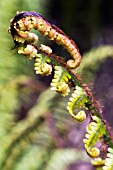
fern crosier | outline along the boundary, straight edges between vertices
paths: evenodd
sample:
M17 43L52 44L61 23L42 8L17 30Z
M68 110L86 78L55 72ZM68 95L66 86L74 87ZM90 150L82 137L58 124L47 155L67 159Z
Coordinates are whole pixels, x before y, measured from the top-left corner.
M105 166L103 166L103 170L113 170L113 148L108 148L107 158L105 160Z
M91 160L92 165L95 167L103 167L105 164L105 160L104 160L100 157L96 158L95 158Z
M98 157L100 153L99 149L95 147L94 146L98 140L102 137L105 132L105 130L104 126L99 117L95 116L92 116L92 120L90 124L87 126L86 130L87 134L84 136L88 139L84 139L83 141L85 145L86 150L89 156L93 158Z
M61 45L69 52L73 59L68 60L67 63L67 67L71 69L73 69L79 66L81 61L81 56L78 48L74 41L70 38L61 30L57 27L45 20L41 15L36 13L37 12L29 12L25 11L27 12L17 12L17 14L14 18L10 20L10 24L9 33L11 33L13 37L15 44L22 43L31 43L33 44L38 41L38 40L35 34L34 33L30 33L30 31L33 27L36 30L40 31L40 32L43 36L47 36L49 40L54 40L57 44Z
M37 51L37 50L33 45L27 44L29 45L23 46L23 45L18 47L18 53L20 54L24 54L28 59L32 59L36 57Z
M59 93L63 96L69 95L67 94L70 92L70 88L69 87L68 82L71 77L69 73L63 68L60 66L55 66L54 69L55 69L54 74L54 78L52 80L51 85L50 83L51 87L52 85L51 90L53 90Z
M34 69L36 72L36 74L39 74L47 76L51 74L52 70L52 66L50 65L51 61L49 57L43 54L38 54L38 50L32 45L29 44L24 47L24 45L22 45L19 47L18 48L18 53L20 54L24 54L28 59L32 59L35 58ZM39 50L45 53L48 52L46 53L50 53L52 52L51 48L48 47L42 44L41 45L39 48Z
M49 64L51 61L47 56L40 54L36 54L36 57L34 65L34 69L36 72L36 74L46 75L47 76L51 74L52 70L52 66Z
M77 86L76 87L76 88L72 94L72 96L71 96L67 105L67 108L72 117L76 120L80 122L84 121L86 119L86 115L84 111L83 111L77 112L79 113L75 115L74 112L74 110L78 108L85 107L85 102L87 101L87 97L85 95L84 91L81 87Z

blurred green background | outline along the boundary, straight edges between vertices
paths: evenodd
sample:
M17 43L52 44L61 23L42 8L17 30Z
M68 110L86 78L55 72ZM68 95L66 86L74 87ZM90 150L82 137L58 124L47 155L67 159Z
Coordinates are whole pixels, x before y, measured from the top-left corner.
M97 0L93 1L89 0L72 0L68 1L60 0L31 0L1 0L0 3L0 80L0 170L86 170L92 170L94 169L90 163L90 160L84 151L84 147L82 142L85 132L85 128L88 122L88 118L83 124L78 124L71 118L66 109L66 104L68 100L68 97L64 98L50 90L49 85L51 81L51 76L47 77L36 76L33 67L33 61L28 61L23 55L18 55L16 50L11 50L14 46L13 39L7 32L11 18L15 16L16 11L35 11L43 15L46 19L60 28L77 43L83 58L80 68L77 69L77 72L84 81L95 92L94 95L99 102L102 107L103 105L103 113L105 118L110 124L113 129L112 119L113 101L113 45L113 4L112 0ZM47 41L47 39L40 36L40 41L52 47L53 51L61 56L65 56L68 55L62 48L57 46L54 42ZM37 33L39 35L38 30Z

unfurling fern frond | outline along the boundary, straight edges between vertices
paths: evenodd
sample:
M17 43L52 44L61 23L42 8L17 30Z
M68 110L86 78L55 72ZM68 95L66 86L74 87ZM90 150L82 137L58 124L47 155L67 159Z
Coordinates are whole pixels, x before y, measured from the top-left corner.
M76 87L76 88L72 94L72 95L69 100L67 107L68 110L72 117L76 120L80 122L84 121L86 119L86 115L84 111L83 111L77 112L79 113L75 115L74 112L74 110L78 108L85 107L85 103L87 102L87 97L85 95L84 91L81 87L77 86Z
M52 90L56 91L62 95L63 96L69 95L67 94L70 92L70 88L69 87L68 82L71 77L70 75L63 67L59 66L55 66L54 69L55 69L54 74L54 78L52 79L51 86L52 86L51 89Z
M107 158L105 160L105 167L104 165L103 170L113 170L113 148L108 148Z
M36 74L46 75L47 76L51 74L52 70L52 66L49 64L51 61L48 57L41 54L37 54L36 57L34 65L34 69L36 72Z
M43 44L41 44L39 48L40 51L46 53L47 54L51 54L52 53L52 49L50 47Z
M52 66L48 63L51 63L51 60L45 55L41 54L37 54L38 50L33 46L29 44L25 47L23 45L19 47L18 48L18 52L19 54L23 54L29 59L37 58L35 59L34 70L36 70L36 74L46 75L46 76L50 75L52 71ZM42 44L41 43L41 47L38 49L41 50L43 52L51 53L52 52L51 48L48 47Z
M93 158L95 159L91 160L92 165L95 167L103 167L105 164L105 160L104 160L100 157L96 158Z
M25 11L27 12L17 12L17 14L14 18L10 20L10 24L9 33L11 33L13 37L15 44L22 43L29 43L33 44L38 41L38 40L35 34L34 33L30 33L30 31L33 27L36 30L40 31L41 34L48 37L49 40L54 40L57 44L61 45L69 52L73 59L69 60L68 59L67 66L68 68L73 69L79 66L81 61L81 56L78 48L74 41L70 38L61 30L57 27L45 20L41 15L36 13L37 12L29 12Z
M32 59L36 57L37 51L37 49L32 45L28 44L28 45L24 47L25 46L22 46L18 47L18 53L20 54L24 54L28 59Z
M92 116L93 121L88 125L86 129L87 133L85 136L87 139L84 139L83 141L85 145L86 150L89 156L95 158L96 156L97 158L100 152L98 148L94 147L94 146L98 140L102 137L105 132L105 130L104 126L99 117L95 116Z
M54 77L51 83L51 90L55 91L59 93L63 96L67 96L70 91L71 87L75 89L70 98L68 104L67 109L72 117L76 120L80 122L85 121L86 117L85 111L81 110L76 114L74 109L79 109L84 108L90 111L91 120L89 124L86 129L87 133L85 136L87 138L83 140L87 152L90 157L95 158L99 156L100 150L95 146L97 142L100 138L104 137L102 142L105 142L106 146L108 142L108 145L113 148L112 138L105 121L104 120L101 115L102 111L99 104L95 99L87 86L83 84L80 78L76 75L72 69L77 68L80 64L81 60L81 56L77 47L73 40L72 40L61 30L57 27L45 20L41 15L34 12L20 12L11 20L10 25L9 31L14 39L15 47L18 51L18 53L24 54L27 58L31 59L35 59L34 69L36 70L36 74L46 75L50 75L52 71L52 66L54 69ZM40 45L36 44L38 38L35 34L30 32L32 28L39 31L43 36L47 36L48 39L54 41L58 44L63 46L70 54L72 57L72 59L67 61L67 62L56 55L53 54L51 48L42 44ZM109 148L108 150L109 152L105 161L105 165L103 170L113 169L113 149ZM103 166L104 162L103 160L99 159L95 161L96 164L100 164Z

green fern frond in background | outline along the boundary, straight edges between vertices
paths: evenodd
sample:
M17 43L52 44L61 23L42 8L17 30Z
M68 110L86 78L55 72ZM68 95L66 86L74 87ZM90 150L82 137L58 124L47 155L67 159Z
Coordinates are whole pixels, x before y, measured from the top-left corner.
M78 68L78 72L82 73L80 72L82 72L83 78L85 81L86 82L93 82L95 77L96 73L98 70L100 66L104 61L107 57L109 57L113 58L113 46L111 45L104 45L102 46L96 47L92 49L88 52L84 54L83 55L82 61L79 70Z

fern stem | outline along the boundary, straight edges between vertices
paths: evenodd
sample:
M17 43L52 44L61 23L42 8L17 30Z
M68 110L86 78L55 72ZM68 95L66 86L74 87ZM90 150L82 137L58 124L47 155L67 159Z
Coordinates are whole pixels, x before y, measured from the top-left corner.
M89 89L88 88L86 84L85 87L82 83L82 81L74 72L67 68L66 67L63 61L59 60L59 57L56 56L52 54L47 55L51 58L51 62L55 65L59 65L64 68L65 68L66 71L68 71L71 77L71 79L75 85L76 87L76 85L82 88L83 88L86 93L90 103L91 104L90 109L92 115L94 115L98 116L101 120L101 121L105 126L104 125L106 133L105 134L105 139L110 147L113 147L112 138L111 134L109 134L106 123L103 118L102 113L102 111L96 100L93 96Z

